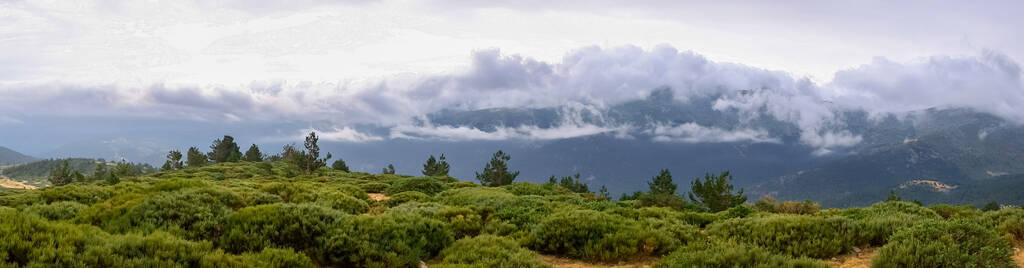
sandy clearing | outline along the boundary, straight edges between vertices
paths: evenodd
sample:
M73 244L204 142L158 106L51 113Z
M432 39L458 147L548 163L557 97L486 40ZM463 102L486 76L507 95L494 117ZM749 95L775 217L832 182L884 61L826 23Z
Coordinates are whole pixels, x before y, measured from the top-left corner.
M621 262L617 264L589 263L583 262L583 261L547 255L542 255L542 260L546 263L558 268L649 268L658 260L654 258L646 258L630 263Z
M858 252L852 252L848 254L838 256L826 262L832 267L843 268L866 268L871 266L871 259L876 255L877 248L867 248Z
M26 184L22 182L12 180L6 177L2 177L4 178L0 178L0 188L23 189L36 189L37 187L30 185Z

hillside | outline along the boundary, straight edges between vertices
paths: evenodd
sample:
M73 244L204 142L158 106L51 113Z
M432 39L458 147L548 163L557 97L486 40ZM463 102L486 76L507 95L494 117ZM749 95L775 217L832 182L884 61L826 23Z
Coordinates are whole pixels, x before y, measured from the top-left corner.
M36 160L34 157L28 156L2 146L0 146L0 166L7 165L25 163L30 162Z
M49 159L8 167L3 169L3 175L17 181L23 182L26 184L38 187L49 185L48 179L52 170L64 161L68 161L69 167L73 170L85 174L92 174L96 170L97 164L103 164L109 167L116 165L114 162L108 162L97 159L75 158L67 159ZM143 173L151 173L155 171L153 167L147 164L135 164Z
M1024 209L1008 208L985 212L969 207L948 205L925 207L909 202L888 201L861 208L821 210L813 203L763 201L751 202L713 213L695 204L664 207L656 205L672 196L613 202L592 193L575 193L557 184L518 183L499 187L486 187L448 177L422 177L337 171L325 167L307 175L292 164L281 162L241 163L216 164L123 179L113 186L101 181L81 182L35 190L0 191L0 231L0 250L9 254L0 261L17 266L56 264L75 266L358 267L550 267L554 264L577 263L613 264L652 263L654 267L827 267L829 260L872 249L871 260L875 266L1011 267L1012 242L1024 242L1019 230L1024 230ZM687 178L674 183L688 185Z

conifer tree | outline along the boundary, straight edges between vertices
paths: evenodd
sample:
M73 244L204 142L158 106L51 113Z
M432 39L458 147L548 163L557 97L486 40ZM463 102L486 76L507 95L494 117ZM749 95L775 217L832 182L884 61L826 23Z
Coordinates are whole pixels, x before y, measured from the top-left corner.
M339 158L339 159L333 162L331 167L336 170L348 172L350 172L349 168L345 162L344 160Z
M382 174L395 174L395 169L393 165L391 164L389 164L388 167L382 169Z
M262 162L264 157L263 153L259 150L259 148L256 144L252 144L249 149L245 152L244 156L244 160L248 162Z
M295 150L294 147L290 147L286 145L282 154L284 158L289 159L308 174L310 174L320 168L326 166L328 161L333 156L328 152L325 158L319 158L320 153L320 149L318 145L318 138L315 132L311 132L305 139L304 146L307 150L304 152Z
M689 197L692 202L700 204L706 209L712 212L717 212L725 210L741 204L745 202L746 198L743 194L743 189L740 189L737 193L733 194L733 186L729 182L732 178L731 174L727 171L716 176L707 172L703 181L698 178L691 183L691 193L689 193Z
M190 167L199 167L207 164L208 160L207 155L202 153L197 147L190 147L187 153L187 165Z
M606 200L611 200L611 195L606 186L604 185L602 185L599 190L598 194Z
M52 170L50 175L49 182L54 186L60 186L68 184L72 182L76 177L77 172L71 169L67 160L60 163Z
M426 176L448 176L449 174L450 167L446 160L445 156L442 152L438 160L432 155L428 158L425 164L424 164L422 173Z
M98 181L105 180L107 175L109 175L105 163L101 161L101 162L97 164L97 166L92 175L90 178L91 181Z
M212 151L208 153L209 160L215 163L232 162L238 162L242 157L242 153L240 152L240 148L234 141L234 137L226 135L221 139L217 139L213 141L210 147Z
M648 181L649 189L649 194L654 195L673 195L676 193L677 185L673 181L671 173L668 169L663 169L658 176L654 177L649 183Z
M510 155L506 154L499 149L492 157L489 163L487 163L482 173L476 173L476 178L480 181L482 185L496 187L511 184L520 173L519 171L509 172L508 164L507 163L510 159Z
M181 169L183 165L182 158L182 152L175 150L173 150L168 152L166 156L167 159L161 169L163 171L171 171Z

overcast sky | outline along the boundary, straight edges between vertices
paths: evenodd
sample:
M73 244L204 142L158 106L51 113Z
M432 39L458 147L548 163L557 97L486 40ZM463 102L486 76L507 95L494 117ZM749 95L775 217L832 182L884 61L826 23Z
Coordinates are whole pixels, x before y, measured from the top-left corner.
M942 106L967 106L1024 122L1024 93L1018 61L1024 57L1024 5L1017 1L562 1L543 0L493 1L322 1L318 0L262 1L227 0L69 1L0 0L0 127L17 125L36 115L72 116L84 114L115 117L125 114L204 121L294 120L305 118L337 120L336 134L361 140L380 140L344 127L358 123L399 124L408 118L450 107L469 109L508 106L548 106L571 102L605 105L644 97L654 87L670 85L680 98L711 91L769 88L770 92L746 100L721 99L716 107L768 111L826 138L817 128L827 116L818 102L825 100L878 113ZM678 131L700 126L665 126ZM592 126L575 126L584 134Z

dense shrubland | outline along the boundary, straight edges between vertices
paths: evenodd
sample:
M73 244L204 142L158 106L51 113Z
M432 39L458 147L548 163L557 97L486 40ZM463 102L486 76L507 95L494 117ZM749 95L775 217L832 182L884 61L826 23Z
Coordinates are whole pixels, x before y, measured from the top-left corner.
M765 200L747 204L727 184L728 174L706 175L693 199L682 197L667 170L650 181L651 191L635 193L618 202L588 191L575 176L543 183L513 182L514 174L506 167L507 155L496 155L483 180L493 188L444 176L449 165L435 161L424 168L425 177L350 172L326 165L326 158L300 154L304 161L246 161L258 153L192 154L193 162L174 157L163 172L124 178L113 184L103 181L81 181L43 189L0 192L0 266L66 266L145 267L162 266L243 267L418 267L422 262L433 267L548 267L538 253L591 262L624 262L657 259L656 267L823 267L826 259L864 247L880 247L872 265L879 267L1010 267L1011 245L1024 239L1024 209L1010 208L983 211L967 206L934 205L928 208L915 203L892 200L861 208L823 210L814 203ZM196 162L204 157L225 159L222 163ZM373 200L367 193L385 194L391 199ZM237 146L216 146L236 150Z

